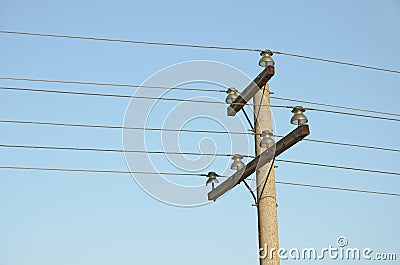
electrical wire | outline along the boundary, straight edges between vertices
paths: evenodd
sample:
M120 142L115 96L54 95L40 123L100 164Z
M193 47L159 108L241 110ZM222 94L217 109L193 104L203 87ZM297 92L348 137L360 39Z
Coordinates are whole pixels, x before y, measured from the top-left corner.
M302 140L312 142L321 143L335 145L339 145L343 146L354 147L370 149L395 152L400 152L400 149L396 149L383 147L370 146L364 145L354 144L337 142L321 140L306 138Z
M139 88L157 89L176 90L190 91L213 92L224 92L225 94L225 90L210 89L206 89L187 87L179 87L157 86L140 85L132 84L110 83L91 82L79 81L60 80L38 79L29 78L11 77L0 77L0 80L19 81L39 82L44 83L59 83L64 84L83 85L106 86L118 87Z
M0 87L1 90L27 91L32 92L50 93L61 94L79 95L88 96L111 97L122 98L139 99L160 100L171 101L188 102L199 103L222 104L226 104L223 102L203 100L184 99L174 98L155 97L143 96L135 96L129 95L113 94L95 93L87 92L65 91L56 90L40 89L25 88L7 87Z
M107 170L87 169L83 169L61 168L53 168L31 167L9 166L0 166L0 169L6 169L27 170L52 171L58 171L75 172L96 173L107 173L128 174L141 174L158 175L189 176L207 176L207 174L186 173L166 172L155 172L137 171L133 171L111 170Z
M183 155L213 156L230 157L233 155L231 154L217 153L210 153L188 152L159 151L135 150L109 149L99 148L68 147L52 146L25 145L0 144L0 147L9 148L37 149L59 150L82 151L110 152L124 153L122 152L132 153L160 154ZM347 170L367 172L372 173L376 173L394 175L400 175L400 172L383 171L379 170L367 169L358 168L342 166L326 164L313 163L309 162L289 160L277 159L276 158L275 162L291 163L295 164L299 164L313 166L333 168ZM252 158L256 157L249 155L242 155L245 157Z
M181 155L212 156L231 157L231 154L213 153L186 152L163 151L158 151L136 150L130 150L114 149L96 148L74 147L47 146L27 145L18 145L4 144L0 144L0 147L9 148L37 149L57 150L80 151L89 151L102 152L131 153L135 153L158 154ZM244 155L244 157L253 157L251 156Z
M88 128L111 129L121 129L132 130L155 131L178 132L202 133L225 134L229 134L248 135L252 135L255 133L249 132L230 132L226 131L206 130L179 129L163 128L139 127L120 126L112 125L103 125L83 124L79 124L51 122L29 121L13 120L0 120L0 123L4 123L36 125L60 126L65 127L79 127Z
M309 101L294 99L278 97L274 96L270 96L271 99L273 99L285 101L303 103L313 105L317 105L322 106L336 108L350 110L358 111L363 112L367 112L371 113L387 115L394 116L400 116L400 114L396 113L385 112L381 111L372 110L360 108L350 107L337 105L331 104L321 103L317 102Z
M140 96L128 95L114 94L94 93L90 92L70 91L59 90L39 89L26 88L14 87L8 87L0 86L0 90L23 91L45 93L63 94L76 95L89 96L108 97L122 98L137 99L155 100L170 101L187 102L196 103L219 104L226 105L226 103L222 101L199 100L193 99L172 98L160 97ZM291 106L269 105L269 107L284 108L291 108ZM247 103L235 103L241 105L251 105L253 104ZM266 104L262 106L267 106Z
M252 132L255 132L254 127L251 121L244 108L242 108L242 111L250 127Z
M264 96L267 84L263 86L262 92L262 96L260 100L260 103L258 105L258 109L257 113L255 117L255 120L257 123L258 126L258 119L260 112L262 104L262 103ZM269 94L269 91L268 92Z
M301 161L285 160L280 159L276 159L277 162L291 163L295 164L299 164L311 166L324 167L339 169L347 170L358 171L366 172L383 174L396 175L400 175L400 172L394 172L377 170L367 169L350 167L334 165L326 164L314 163Z
M0 166L0 169L23 170L48 171L73 172L96 173L105 173L128 174L135 174L158 175L185 176L193 176L206 177L206 174L188 173L161 172L136 171L111 170L86 169L62 168L37 167L8 166ZM393 193L373 191L343 188L326 186L315 185L299 183L276 181L276 184L315 188L322 189L327 189L343 191L353 192L374 194L381 195L396 196L400 196L400 193ZM225 176L219 176L225 178Z
M270 175L273 167L274 167L275 157L275 155L272 161L271 161L269 169L262 187L260 194L256 202L257 207L259 204L259 203L263 197L262 196L264 191Z
M342 115L354 116L359 117L377 119L382 120L386 120L400 122L400 119L386 117L369 115L354 113L339 111L330 110L324 109L312 108L308 107L304 107L305 110L311 111L315 111L329 113L337 114ZM270 107L287 108L294 108L294 106L288 106L274 105L270 105Z
M21 35L58 38L71 39L89 40L96 41L115 42L124 43L139 44L148 45L171 46L179 47L196 48L207 49L228 50L239 51L260 52L264 51L261 49L230 47L215 46L205 45L199 45L176 43L157 42L143 41L133 40L115 39L94 37L78 36L67 35L53 34L35 33L31 32L11 31L7 30L0 30L0 33L6 34ZM367 69L388 72L393 73L400 74L400 71L391 69L388 69L370 66L340 61L308 56L290 53L279 51L273 51L274 54L287 56L319 61L338 64Z
M104 129L124 129L131 130L156 131L179 132L200 133L223 134L253 135L253 132L230 132L226 131L204 130L178 129L162 128L138 127L121 126L111 125L103 125L81 124L69 123L47 122L33 121L11 120L0 120L0 123L22 124L27 125L45 125L50 126L73 127L93 128ZM319 143L344 146L361 148L379 150L383 151L400 152L400 149L363 145L347 143L306 138L302 141L306 141ZM282 138L284 136L278 135L273 136Z
M294 186L307 187L313 188L326 189L343 191L356 192L361 193L365 193L383 195L396 196L400 196L400 194L398 193L394 193L384 192L365 190L353 189L336 187L326 186L316 185L299 183L287 182L280 181L276 181L276 184L290 185Z
M319 143L334 145L346 146L350 147L354 147L368 149L379 150L383 151L400 152L400 149L398 149L383 147L372 146L356 144L347 143L331 141L315 139L307 138L302 139L302 141L305 141ZM279 135L274 135L272 136L282 138L285 136Z
M249 191L254 201L254 206L258 205L257 204L257 199L253 191L250 187L246 181L246 180L241 181L243 182L245 186Z
M75 95L89 96L110 97L122 98L137 99L156 100L169 101L188 102L195 103L218 104L226 105L226 103L222 101L199 100L193 99L172 98L160 97L138 96L129 95L113 94L96 93L86 92L66 91L43 89L22 88L18 87L6 87L0 86L0 90L23 91L46 93L64 94ZM337 111L322 109L310 108L306 107L305 109L307 110L346 115L368 118L380 119L381 120L400 121L400 119L377 116L368 115ZM263 104L260 106L268 106L272 108L293 108L293 106L277 105L269 105ZM254 106L254 104L248 103L237 103L235 104L250 105ZM252 123L246 113L245 114L246 118L250 124Z
M170 46L215 49L245 51L253 51L260 52L261 50L255 49L213 46L196 45L172 43L150 42L127 40L120 40L101 38L47 34L32 33L26 32L14 32L1 30L0 33L16 34L36 36L40 36L77 39L106 41L115 42L119 42ZM156 173L148 172L131 172L112 170L93 170L77 169L55 168L28 168L5 166L0 166L0 168L34 170L47 170L88 172L121 173L159 174L193 176L206 176L206 174L173 173L161 172ZM326 59L275 51L274 52L275 54L279 54L289 56L327 62L382 71L396 73L400 73L400 71L374 67ZM288 182L282 182L278 181L275 183L279 184L318 188L338 190L354 192L360 192L385 195L400 196L400 194L362 190L313 185L309 184L305 184ZM381 171L330 165L296 161L284 160L276 160L282 162L295 163L307 165L330 167L342 169L362 171L378 173L400 175L400 173L394 172ZM322 111L326 112L371 118L375 118L396 121L400 121L399 119L395 119L350 113L309 108L308 110ZM359 147L393 151L399 152L399 150L394 149L365 146L350 144L331 142L319 140L306 139L305 140L323 143L336 144ZM400 116L399 114L366 110L340 106L334 106L332 107L354 110L370 112L387 115ZM189 90L223 92L220 90L211 90L184 88L174 88L172 89ZM207 154L172 152L174 154L187 154L210 155L219 155L217 154ZM87 148L85 150L118 151L114 149L91 149ZM148 86L148 88L166 88L164 87L152 87ZM318 105L327 106L328 104L319 103ZM177 100L175 99L164 99L167 100ZM195 103L200 101L191 101ZM134 152L139 150L130 150ZM82 150L84 149L73 149L76 150ZM125 85L131 87L133 85ZM223 156L231 156L227 154ZM311 104L318 104L316 103L308 103ZM111 84L103 84L107 85ZM150 98L154 99L158 98ZM160 152L152 152L156 153Z
M340 61L328 59L321 58L308 56L295 54L277 51L273 51L273 53L283 55L300 58L305 59L321 61L331 63L345 65L355 67L363 68L373 70L388 72L399 74L400 74L400 71L398 70L388 69L370 66Z
M35 82L54 83L81 85L109 86L119 87L142 88L150 88L172 90L182 90L208 92L214 92L225 93L225 90L210 89L179 87L154 86L138 85L131 84L109 83L90 82L76 81L60 80L38 79L27 78L13 77L0 77L0 80L25 81ZM270 96L271 99L294 102L323 106L342 109L352 110L356 111L387 115L394 116L400 116L400 114L366 109L351 107L323 103L294 99L278 97L274 96ZM27 88L4 87L4 89L22 90L33 91L37 91L37 89Z
M308 108L307 107L304 109L309 110L323 112L336 114L354 116L368 118L378 119L383 120L395 121L399 122L400 120L400 119L385 117L380 116L376 116L360 114L346 112L329 110L324 109Z
M8 34L23 35L33 36L48 37L61 38L72 39L91 40L98 41L115 42L126 43L139 44L152 45L169 46L182 47L195 48L210 49L227 50L242 51L261 52L262 50L247 48L227 47L217 46L201 45L185 44L177 43L155 42L144 41L130 40L117 39L103 38L94 37L76 36L67 35L51 34L36 33L28 32L22 32L12 31L0 30L0 33Z

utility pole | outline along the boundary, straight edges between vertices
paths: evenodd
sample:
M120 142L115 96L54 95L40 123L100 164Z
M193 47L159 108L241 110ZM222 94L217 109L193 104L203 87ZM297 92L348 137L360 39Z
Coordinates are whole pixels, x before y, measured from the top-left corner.
M237 89L229 89L226 101L229 105L227 111L227 116L235 116L239 111L243 109L250 99L253 98L254 112L255 151L256 157L245 165L238 166L237 159L240 160L241 154L234 155L235 161L231 168L236 168L237 171L223 182L211 190L208 194L208 200L214 201L236 186L243 182L247 186L245 179L256 171L257 198L251 190L257 207L258 223L260 265L280 265L279 253L278 227L277 210L275 179L273 164L274 158L286 151L310 134L309 126L306 124L308 120L303 113L305 110L300 106L294 107L292 111L293 115L291 123L298 126L282 138L275 144L272 138L272 124L270 104L270 93L268 81L272 78L275 72L274 64L271 51L267 50L260 53L262 57L259 62L260 66L265 67L261 73L242 91L241 95L235 95ZM209 175L214 176L215 172L210 172Z
M260 265L279 265L280 261L278 255L279 244L278 235L278 225L277 212L276 191L274 169L271 160L270 162L256 170L257 195L258 201L257 207L258 221L259 251L260 259ZM266 130L272 132L272 125L270 105L270 95L269 86L267 82L263 90L259 90L253 97L254 109L255 148L256 157L267 149L267 147L261 147L260 143L262 138L261 133ZM264 182L268 179L264 189L263 190Z

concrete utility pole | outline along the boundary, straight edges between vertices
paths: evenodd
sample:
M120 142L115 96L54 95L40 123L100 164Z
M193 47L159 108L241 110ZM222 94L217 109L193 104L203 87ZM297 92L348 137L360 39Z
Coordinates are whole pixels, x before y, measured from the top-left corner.
M271 169L263 194L261 194L263 186L268 174L272 161L256 170L257 194L259 201L257 206L258 220L259 242L260 265L276 265L281 264L277 253L279 248L278 231L276 192L274 168ZM257 157L268 148L266 147L261 147L260 144L262 137L259 135L265 130L272 132L272 122L271 118L269 86L267 82L265 90L259 90L253 97L255 121L254 127L256 135L255 138L255 153ZM275 248L274 252L270 251ZM259 113L258 117L255 116Z
M256 171L257 193L258 199L254 198L257 206L259 238L259 243L260 265L280 265L280 260L278 254L279 248L277 211L276 192L274 170L272 163L273 159L289 149L304 138L310 134L307 118L303 115L304 109L300 106L295 107L292 111L294 115L291 120L291 123L299 126L279 140L275 145L273 141L270 137L272 130L272 125L270 103L270 94L268 82L273 76L275 71L274 64L271 51L267 50L260 53L262 57L259 62L260 66L265 67L261 73L232 102L232 97L235 93L236 89L231 89L227 91L228 95L226 101L229 105L227 109L228 116L235 116L253 97L254 115L255 151L256 157L245 165L240 168L223 182L211 190L208 194L208 199L214 201L243 181Z

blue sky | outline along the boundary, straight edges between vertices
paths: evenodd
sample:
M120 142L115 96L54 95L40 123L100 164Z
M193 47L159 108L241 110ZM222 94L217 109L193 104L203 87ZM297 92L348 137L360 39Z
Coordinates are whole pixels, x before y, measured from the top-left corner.
M146 194L129 175L5 170L0 170L0 265L41 264L178 264L189 261L193 264L238 264L258 262L256 213L248 192L241 185L215 203L200 207L189 208L175 207L162 203ZM400 21L400 4L396 1L259 1L235 3L228 1L204 1L198 2L176 1L37 1L1 0L0 5L0 29L8 30L140 40L268 49L334 59L393 69L400 69L398 25ZM252 78L260 72L258 53L154 46L7 35L0 34L0 76L140 84L160 70L173 64L194 60L210 60L232 65ZM280 244L283 248L310 247L321 248L334 245L338 236L346 236L350 246L399 253L400 200L394 197L277 185L277 191ZM300 99L398 113L398 87L400 76L396 74L275 55L276 73L270 84L276 96ZM122 125L129 100L121 99L8 91L0 91L0 118L6 119L98 124ZM397 122L312 112L308 112L312 138L394 148L399 149L398 137L400 130ZM72 146L122 149L122 130L115 130L3 124L0 131L2 144ZM288 181L399 193L399 176L277 163L276 178L280 181ZM1 165L128 170L123 153L105 153L1 148ZM400 172L398 153L317 144L303 141L281 157L287 159ZM134 94L133 88L81 86L4 81L0 85L107 93ZM294 128L289 124L290 113L287 109L274 109L276 133L283 135ZM188 151L197 151L199 137L182 136L182 148ZM218 158L205 171L224 169L230 162L230 158ZM226 139L211 135L219 152L227 152ZM179 97L211 96L193 91L167 95ZM165 169L174 170L164 156L153 158ZM152 125L157 126L163 123L162 117L152 116ZM213 128L217 125L203 122L196 125ZM157 141L159 134L154 134L154 149L158 150ZM224 93L210 95L224 101ZM323 260L320 264L334 264L335 261ZM281 264L303 263L298 261L285 261ZM277 104L293 104L273 100ZM347 264L363 264L349 260Z

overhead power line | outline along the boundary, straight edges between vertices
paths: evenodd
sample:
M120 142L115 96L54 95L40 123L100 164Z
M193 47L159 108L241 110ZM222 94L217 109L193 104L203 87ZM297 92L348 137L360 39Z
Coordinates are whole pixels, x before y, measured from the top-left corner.
M316 163L300 161L286 160L280 159L276 159L277 162L291 163L295 164L299 164L311 166L323 167L339 169L347 170L358 171L373 173L385 174L394 175L400 175L400 172L395 172L376 170L368 169L358 168L343 166Z
M157 154L181 155L182 155L215 156L228 157L232 156L231 154L213 153L186 152L164 151L158 151L136 150L128 150L116 149L96 148L74 147L47 146L20 145L0 144L0 147L9 148L37 149L58 150L81 151L88 151L103 152L130 153L134 153ZM246 157L254 157L250 156L244 155Z
M186 44L178 43L156 42L144 41L119 39L103 38L96 37L78 36L69 35L51 34L38 33L17 31L1 30L0 29L0 33L6 34L21 35L33 36L42 37L48 37L70 39L75 39L97 41L113 42L126 43L148 45L171 46L179 47L196 48L207 49L226 50L241 51L256 52L260 52L264 50L262 49L245 48L202 45ZM352 63L334 60L321 58L302 55L290 53L279 51L273 51L275 54L306 59L338 64L380 71L389 72L393 73L400 74L400 70L395 70Z
M247 48L229 47L216 46L202 45L184 44L178 43L156 42L143 41L131 40L118 39L102 38L96 37L74 36L69 35L49 34L38 33L26 32L22 32L12 31L0 30L0 33L8 34L23 35L33 36L61 38L72 39L90 40L97 41L116 42L125 43L138 44L151 45L168 46L183 47L194 48L211 49L226 50L243 51L260 52L263 50Z
M366 193L382 195L396 196L400 196L400 194L396 193L392 193L375 191L365 190L353 189L336 187L326 186L316 185L299 183L287 182L280 181L276 181L276 184L290 185L294 186L307 187L313 188L326 189L344 191L355 192L362 193Z
M18 87L8 87L0 86L0 90L23 91L33 92L38 93L43 93L64 94L73 95L90 96L105 97L124 98L135 99L156 100L169 101L188 102L195 103L218 104L226 105L226 103L222 101L201 100L195 99L170 98L164 97L137 96L133 95L110 94L86 92L57 90L43 89L24 88ZM378 116L367 115L361 114L330 110L322 109L311 108L305 107L306 110L316 111L337 114L341 115L345 115L383 120L395 121L400 122L400 119ZM269 107L276 108L293 108L293 106L277 105L269 105ZM255 105L248 103L241 103L244 105ZM246 119L250 122L249 118L246 114ZM260 106L266 106L268 105L262 104ZM236 104L241 104L240 102Z
M214 89L208 89L188 87L179 87L157 86L152 86L132 84L111 83L89 82L82 81L60 80L38 79L18 77L0 77L0 80L21 81L37 82L48 83L57 83L64 84L83 85L106 86L117 87L140 88L152 88L156 89L192 91L209 92L226 93L226 90ZM380 114L394 116L400 116L400 114L367 109L336 105L302 100L296 99L285 98L274 96L270 96L271 99L302 103L329 107L343 109ZM27 89L35 90L31 88Z
M125 126L107 125L80 124L69 123L49 122L33 121L11 120L0 120L0 123L22 124L27 125L43 125L50 126L73 127L93 128L104 129L123 129L132 130L155 131L180 132L198 133L227 134L252 135L255 133L251 132L230 132L226 131L206 130L177 129L165 128L134 127ZM326 144L335 145L354 147L360 148L371 149L386 151L396 152L400 152L400 149L363 145L347 143L306 138L302 141L307 141ZM277 137L281 137L283 136L277 135L273 135Z
M0 166L0 169L6 169L27 170L52 171L58 171L75 172L96 173L107 173L128 174L143 174L156 175L160 175L193 176L207 176L207 174L186 173L166 172L154 172L138 171L134 171L112 170L106 170L88 169L84 169L62 168L57 168L31 167L9 166Z
M130 153L160 154L183 155L212 156L231 157L233 154L213 153L187 152L163 151L134 150L111 149L99 148L72 147L48 146L26 145L18 145L4 144L0 144L0 147L9 148L37 149L58 150L81 151L109 152L114 152L121 153L125 152ZM383 171L379 170L367 169L342 166L316 163L290 160L276 159L276 162L299 164L311 166L324 167L340 169L346 170L359 171L373 173L385 174L394 175L400 175L400 172ZM254 156L248 155L242 155L246 157L254 158Z
M72 172L97 173L104 173L127 174L132 174L155 175L159 175L182 176L189 176L206 177L206 174L188 173L164 172L135 171L113 170L84 169L62 168L36 167L7 166L0 166L0 169L23 170L49 171ZM380 192L378 191L362 190L345 188L326 186L290 182L276 181L277 184L284 185L289 185L294 186L315 188L322 189L326 189L344 191L353 192L374 194L379 195L396 196L400 196L400 194L398 193ZM227 176L219 176L225 178Z
M363 68L373 70L388 72L399 74L400 74L400 71L398 70L388 69L377 67L364 65L334 60L321 58L308 56L295 54L277 51L274 51L275 54L279 54L288 56L300 58L305 59L320 61L331 63L339 64L344 65L355 67Z
M329 141L313 139L306 138L302 140L305 141L327 144L346 146L351 147L353 147L362 148L378 150L396 152L400 152L400 149L396 149L390 148L380 147L363 145L346 143Z
M396 113L385 112L381 111L372 110L360 108L350 107L337 105L331 104L322 103L309 101L294 99L278 97L274 96L270 96L271 99L281 100L286 101L302 103L322 106L336 108L350 110L358 111L363 112L367 112L371 113L387 115L394 116L400 116L400 114Z
M155 89L178 90L198 91L205 92L225 92L225 90L215 89L204 89L200 88L182 87L159 86L140 85L134 84L109 83L93 82L78 81L60 80L38 79L29 78L9 77L0 77L0 80L19 81L39 82L46 83L59 83L64 84L83 85L106 86L119 87L138 88Z
M400 121L400 119L385 117L380 116L376 116L360 114L346 112L330 110L323 109L309 108L305 107L307 108L304 109L309 110L323 112L336 114L354 116L368 118L378 119L382 120L397 121L397 122Z
M372 146L357 144L347 143L331 141L314 139L309 138L305 138L301 140L311 142L326 144L343 146L360 148L376 150L387 151L396 152L400 152L400 149L390 148L384 147ZM274 137L283 138L283 136L281 135L273 135ZM1 119L0 121L1 123Z
M0 86L0 90L23 91L42 93L64 94L75 95L87 96L108 97L123 98L136 99L156 100L169 101L188 102L195 103L218 104L226 105L226 103L222 101L199 100L195 99L170 98L164 97L137 96L133 95L109 94L100 93L69 91L60 90L38 89L27 88L13 87L8 87ZM284 108L291 108L291 106L271 105L269 107ZM242 104L245 105L245 103ZM239 104L241 103L236 103Z
M103 125L81 124L62 123L54 122L47 122L31 121L9 120L0 120L0 123L12 123L19 124L42 125L56 126L71 127L95 128L108 129L122 129L131 130L156 131L179 132L202 133L228 134L251 135L255 134L252 132L230 132L226 131L206 130L179 129L163 128L139 127L122 126L108 125Z

